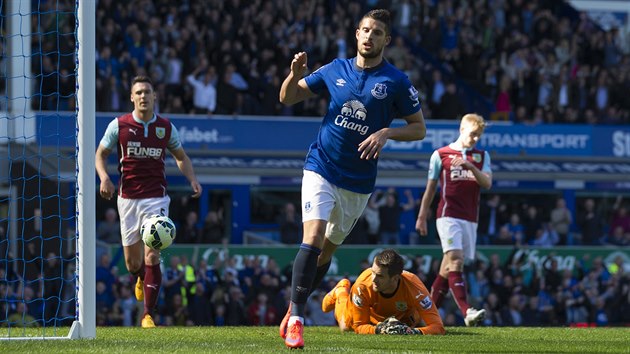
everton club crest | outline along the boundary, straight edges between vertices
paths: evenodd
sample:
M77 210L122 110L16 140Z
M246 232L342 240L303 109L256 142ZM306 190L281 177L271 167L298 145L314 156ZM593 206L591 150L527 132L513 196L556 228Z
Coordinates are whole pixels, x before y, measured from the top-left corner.
M386 84L382 83L376 83L374 87L371 91L371 93L375 98L379 99L383 99L387 97L387 91L386 93L387 88Z

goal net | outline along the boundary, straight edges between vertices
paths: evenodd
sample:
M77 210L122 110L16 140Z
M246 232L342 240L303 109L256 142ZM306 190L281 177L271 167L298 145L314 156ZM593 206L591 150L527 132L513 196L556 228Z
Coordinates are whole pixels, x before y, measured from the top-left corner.
M74 0L0 0L0 50L0 185L0 339L36 339L95 338L94 233L94 202L95 198L94 149L94 2Z

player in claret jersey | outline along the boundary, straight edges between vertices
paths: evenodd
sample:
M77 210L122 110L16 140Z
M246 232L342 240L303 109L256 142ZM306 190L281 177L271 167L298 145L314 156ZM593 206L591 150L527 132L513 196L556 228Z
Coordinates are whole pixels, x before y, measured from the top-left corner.
M117 203L120 217L122 242L127 270L138 277L136 283L135 294L138 301L144 301L144 312L141 325L145 328L155 327L152 315L157 302L162 278L160 267L160 252L144 246L139 231L144 220L154 214L168 215L170 200L166 190L167 185L164 160L167 149L174 157L178 167L189 181L193 191L193 197L198 198L203 191L195 175L191 161L183 149L177 130L168 119L159 116L154 113L155 94L151 80L147 77L139 76L132 80L130 100L134 103L134 111L111 121L97 149L95 161L96 169L100 179L100 195L107 200L112 198L116 190L107 172L107 158L113 149L117 148L119 164L118 168L120 176Z
M390 13L385 10L372 10L361 19L355 33L357 41L357 56L350 59L337 59L305 77L308 55L304 52L296 53L291 64L291 69L280 90L280 100L283 104L292 105L327 91L330 95L330 103L315 142L311 144L306 159L302 184L302 203L303 239L295 259L292 276L291 301L288 311L280 326L280 334L289 348L304 348L303 331L305 305L313 287L318 285L328 271L333 253L343 242L364 210L375 185L378 157L388 139L407 141L424 139L426 131L417 92L405 74L383 59L383 51L390 41ZM403 117L407 124L399 127L389 127L395 116Z
M439 272L432 286L431 295L436 306L440 307L449 288L463 316L466 326L474 326L485 317L485 309L478 310L470 307L467 301L467 287L462 273L465 259L474 259L475 255L479 204L481 188L489 189L492 184L492 176L490 156L487 152L474 148L484 131L486 124L483 118L476 114L468 114L461 118L460 135L456 141L433 152L431 158L426 189L421 202L421 206L416 224L416 228L421 235L427 235L427 216L439 182L441 186L439 203L436 215L436 226L444 254Z
M324 298L322 302L322 311L327 312L334 310L335 317L341 330L346 331L352 330L359 334L385 334L380 325L388 318L392 316L404 324L405 330L390 334L411 334L440 335L445 333L445 329L437 309L433 304L428 290L417 276L404 270L404 259L394 249L386 249L375 256L372 266L361 273L350 289L349 279L342 279Z

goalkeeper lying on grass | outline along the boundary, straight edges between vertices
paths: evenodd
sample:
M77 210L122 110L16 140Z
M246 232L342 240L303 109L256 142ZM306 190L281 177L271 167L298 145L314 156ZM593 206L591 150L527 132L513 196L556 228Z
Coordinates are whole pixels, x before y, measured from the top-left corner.
M333 310L341 331L352 330L359 334L391 334L406 335L410 334L441 335L445 333L444 326L437 309L433 304L428 290L419 278L413 274L403 270L404 262L402 257L393 249L386 249L376 255L372 267L362 272L357 279L351 289L349 279L343 279L323 298L322 309L325 313Z

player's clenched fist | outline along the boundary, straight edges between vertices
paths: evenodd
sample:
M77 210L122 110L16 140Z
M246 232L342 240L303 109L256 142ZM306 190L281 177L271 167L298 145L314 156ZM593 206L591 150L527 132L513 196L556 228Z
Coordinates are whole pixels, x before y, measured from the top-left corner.
M307 66L307 56L306 52L299 52L294 55L294 58L291 63L291 70L295 76L299 77L303 76L306 70Z

